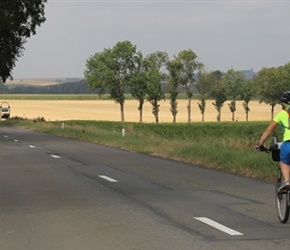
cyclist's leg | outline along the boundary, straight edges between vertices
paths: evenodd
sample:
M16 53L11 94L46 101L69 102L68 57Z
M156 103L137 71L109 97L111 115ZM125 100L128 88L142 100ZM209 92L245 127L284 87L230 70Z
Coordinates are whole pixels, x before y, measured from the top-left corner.
M289 180L290 176L290 165L287 164L281 161L280 162L280 166L283 176L284 181L285 181ZM286 183L284 183L288 185L290 184L289 181Z
M288 180L290 177L290 143L288 142L283 142L281 147L280 150L280 166L283 176L284 182ZM290 182L286 183L289 184L289 183Z

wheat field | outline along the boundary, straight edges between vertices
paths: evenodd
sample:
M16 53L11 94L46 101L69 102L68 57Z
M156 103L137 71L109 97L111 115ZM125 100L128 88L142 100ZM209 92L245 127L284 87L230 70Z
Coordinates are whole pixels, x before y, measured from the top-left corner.
M87 100L83 101L75 100L9 100L10 112L10 116L12 117L16 116L31 119L42 117L49 121L82 120L120 121L121 119L120 106L112 100ZM249 104L250 109L248 121L271 121L271 107L263 103L260 104L258 101L251 101ZM125 103L125 121L130 122L139 122L138 102L135 100L127 100ZM160 101L159 122L172 122L173 118L170 109L170 101ZM187 100L178 100L178 107L177 122L187 122ZM217 113L216 109L212 104L213 100L207 100L206 109L204 118L205 122L210 121L216 121ZM152 106L150 103L146 102L143 109L143 122L150 123L154 123L155 119L152 113ZM192 100L192 113L191 111L192 122L201 122L202 117L197 104L198 100ZM232 115L227 104L231 103L229 101L224 103L221 114L221 121L231 121ZM235 116L240 121L246 121L246 115L242 105L242 101L238 101ZM281 110L281 106L276 106L275 110L275 114Z

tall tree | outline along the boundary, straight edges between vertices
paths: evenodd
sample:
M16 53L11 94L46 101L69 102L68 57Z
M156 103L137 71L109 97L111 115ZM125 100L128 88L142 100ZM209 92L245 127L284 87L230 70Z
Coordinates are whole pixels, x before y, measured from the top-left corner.
M160 100L164 100L165 96L161 88L161 84L160 83L162 79L162 75L160 73L156 68L153 67L148 70L147 79L147 100L151 103L152 107L152 114L154 115L156 124L157 123L159 123L159 109L160 105L159 102Z
M113 99L120 105L121 117L121 121L123 122L125 121L124 114L124 108L125 100L124 91L126 86L129 86L131 76L133 75L137 66L138 56L136 50L136 46L133 46L130 41L125 41L123 42L118 42L114 47L112 51L112 68L114 72L114 80L110 84L110 93Z
M106 49L101 53L97 53L87 61L87 69L84 73L87 81L91 89L99 88L100 92L103 92L104 89L109 89L111 98L115 100L120 106L121 117L121 121L125 122L124 113L125 96L124 93L125 87L128 87L130 83L132 77L136 71L139 55L136 51L136 46L133 46L130 41L122 41L124 42L119 42L111 49Z
M187 107L188 111L188 122L191 122L191 102L193 94L193 90L195 79L195 77L201 67L203 67L203 64L199 62L196 54L190 49L179 52L177 59L181 61L182 67L182 71L186 80L186 81L182 83L183 86L186 90L186 94L188 97L188 103Z
M0 3L0 71L0 75L2 84L4 84L8 78L13 79L12 75L12 71L15 66L18 57L22 56L24 49L24 45L29 37L36 34L36 27L41 25L46 20L44 14L44 4L48 0L5 0L1 0Z
M232 114L232 121L235 121L236 101L237 95L238 97L241 93L241 87L243 83L245 80L245 75L243 72L235 70L236 69L231 68L225 73L223 77L224 79L226 89L228 96L231 96L232 100L230 104L229 103L229 108Z
M176 122L177 110L177 97L179 93L178 88L179 85L184 81L182 78L182 65L180 61L181 60L175 59L171 61L170 60L167 64L167 68L169 73L168 87L169 89L170 99L170 103L171 107L170 110L173 116L173 120L174 124Z
M249 107L249 103L251 99L255 96L257 92L256 85L255 85L253 80L245 80L242 85L241 88L241 97L243 101L244 101L242 105L243 105L246 115L246 121L248 121L248 117L250 109Z
M130 83L130 91L132 95L139 103L138 107L139 113L139 122L142 123L143 110L143 106L146 99L146 95L148 91L147 88L147 69L144 62L143 57L141 53L139 53L139 56L137 62L137 67L134 74L132 76Z
M212 103L218 112L217 119L217 121L221 122L221 110L225 101L227 100L227 95L226 88L224 82L222 78L222 72L218 71L214 71L215 81L211 95L212 96L213 96L215 101L213 102Z
M164 93L161 86L161 81L165 79L166 77L165 73L161 72L166 65L168 61L168 55L166 52L158 51L157 52L147 55L144 62L147 72L147 99L152 105L152 112L155 118L156 123L159 123L159 108L160 106L159 101L164 99L165 97Z
M202 116L202 122L204 122L204 116L206 105L206 101L210 93L215 81L215 77L213 72L206 72L202 67L199 71L197 79L196 87L200 95L200 101L198 102L198 106L201 112Z

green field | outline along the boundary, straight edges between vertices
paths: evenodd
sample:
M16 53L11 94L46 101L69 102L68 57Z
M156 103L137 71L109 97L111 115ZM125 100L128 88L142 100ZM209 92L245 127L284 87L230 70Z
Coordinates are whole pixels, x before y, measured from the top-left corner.
M189 163L227 171L247 176L268 180L274 180L276 176L276 163L271 161L271 155L256 151L255 146L261 134L268 124L268 122L240 122L236 123L230 122L185 123L168 123L156 124L134 123L109 122L97 121L83 121L47 122L40 118L32 120L14 119L6 121L2 121L2 125L15 126L56 135L120 148L144 154L148 154L172 159ZM278 129L278 137L281 138L281 131ZM125 136L122 135L122 129L125 129ZM268 140L267 145L271 144Z

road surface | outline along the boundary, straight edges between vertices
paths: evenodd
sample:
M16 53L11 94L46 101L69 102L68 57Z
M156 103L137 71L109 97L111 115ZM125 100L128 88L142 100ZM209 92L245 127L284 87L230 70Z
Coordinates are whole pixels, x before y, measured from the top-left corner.
M109 147L49 135L11 127L0 126L0 133L0 250L30 249L75 250L101 249L149 249L273 249L290 249L290 223L284 224L279 223L276 215L274 199L274 184L219 171L152 156L143 155Z

